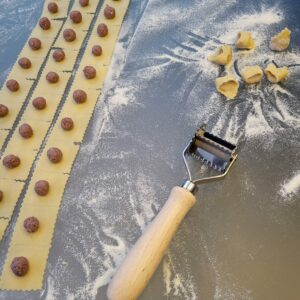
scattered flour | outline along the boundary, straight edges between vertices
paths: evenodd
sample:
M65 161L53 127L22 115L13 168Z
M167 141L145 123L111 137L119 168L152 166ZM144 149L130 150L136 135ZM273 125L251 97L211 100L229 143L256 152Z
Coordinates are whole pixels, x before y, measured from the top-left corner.
M175 270L175 266L172 260L171 253L168 251L163 261L163 275L165 287L165 295L170 297L172 295L179 297L181 299L192 300L196 300L197 298L195 291L194 285L189 275L190 274L182 273L179 271Z
M238 31L247 30L252 31L259 46L254 53L241 51L235 54L240 66L244 64L258 63L262 65L266 59L275 60L281 65L300 63L300 54L295 50L282 55L269 51L265 44L269 36L270 25L280 23L285 17L278 7L263 7L250 14L237 14L234 18L223 21L219 18L217 10L211 9L220 3L216 0L198 2L197 10L212 14L207 18L212 27L208 29L206 24L199 26L191 26L190 30L184 33L184 37L176 39L173 46L163 48L162 52L151 58L144 57L151 62L142 69L137 70L140 79L139 86L122 86L119 82L126 60L126 53L132 43L119 42L114 53L114 59L105 83L102 100L109 96L109 101L102 106L101 117L96 118L91 131L91 143L83 143L81 149L89 158L105 134L113 132L114 125L111 121L111 113L136 105L135 92L148 80L161 76L168 65L185 64L193 75L198 74L203 79L212 82L219 73L219 68L207 60L208 55L218 46L223 43L233 44ZM247 87L238 100L245 101L236 105L234 101L227 103L213 90L210 94L204 107L193 109L188 117L192 120L198 120L201 115L206 123L215 124L212 130L215 134L220 134L232 142L237 142L243 138L250 139L273 134L278 120L283 121L289 126L300 127L300 119L286 100L286 97L295 97L284 87L279 85L265 86L258 85L254 87ZM115 241L114 245L99 238L99 247L104 254L100 256L98 250L86 249L93 259L101 267L97 276L92 276L86 257L80 256L78 260L86 277L87 285L79 286L76 291L69 291L68 299L95 299L99 288L106 285L128 250L129 245L112 224L113 217L103 209L106 203L114 194L100 193L95 197L86 191L82 198L87 200L83 203L92 211L101 210L101 223L98 219L94 227L99 226L106 236ZM131 174L125 174L131 194L126 201L132 217L129 223L134 223L141 232L155 214L151 205L158 206L155 200L155 189L145 173L139 173L132 181ZM175 267L169 252L163 260L163 273L166 295L171 299L175 296L185 299L197 299L194 284L190 274L185 273ZM181 22L175 18L187 11L173 9L171 2L162 7L160 1L150 1L143 22L143 28L138 27L134 35L138 32L142 37L172 23L176 24ZM251 299L247 290L235 286L223 276L216 259L212 256L205 240L202 243L216 278L216 285L214 299ZM282 185L280 193L284 196L297 193L300 187L300 172ZM59 284L51 276L47 276L47 299L59 299ZM129 153L121 152L111 154L105 158L113 160L124 159ZM230 9L237 1L224 1L224 9ZM71 256L78 257L75 246L71 252ZM189 17L193 19L194 10L188 9ZM217 121L211 121L211 117L218 117ZM104 173L99 180L106 180ZM123 26L122 32L126 33L126 26ZM221 100L225 105L220 109ZM142 42L137 38L136 43Z
M288 180L285 181L283 185L282 185L279 194L280 192L280 195L286 199L287 199L291 196L295 195L300 189L300 172L298 172L298 173Z

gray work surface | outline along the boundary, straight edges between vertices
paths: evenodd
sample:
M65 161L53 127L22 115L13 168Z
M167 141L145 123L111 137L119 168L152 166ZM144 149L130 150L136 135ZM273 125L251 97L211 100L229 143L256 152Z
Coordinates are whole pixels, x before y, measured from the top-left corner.
M207 62L207 55L222 43L233 43L235 34L241 30L251 30L258 43L257 50L251 54L236 54L238 66L255 63L264 68L270 59L281 65L299 64L300 42L299 1L245 1L189 0L183 1L133 0L128 10L103 94L99 100L71 174L58 217L42 290L37 292L14 292L0 291L0 299L105 299L107 284L123 257L164 203L172 186L180 184L186 175L180 153L199 125L207 123L207 129L239 145L239 159L225 180L200 186L196 196L198 201L185 219L163 260L141 299L222 299L297 300L300 296L300 195L299 187L300 157L300 122L299 81L300 67L290 66L290 76L284 84L274 86L265 80L255 87L246 87L240 80L240 91L236 100L230 102L215 92L214 79L222 73L222 69ZM0 0L0 83L3 84L8 73L40 15L43 4L43 0ZM283 53L273 53L268 48L269 38L287 26L293 31L290 49ZM20 205L19 201L12 222L0 246L0 260L2 265Z

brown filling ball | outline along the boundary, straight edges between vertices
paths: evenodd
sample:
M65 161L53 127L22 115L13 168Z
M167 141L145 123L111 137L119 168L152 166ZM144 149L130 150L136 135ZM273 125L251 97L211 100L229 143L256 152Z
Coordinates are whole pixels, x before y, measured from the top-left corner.
M51 24L50 20L46 17L42 17L39 21L39 26L44 30L49 30L51 28Z
M28 124L25 123L23 124L19 127L19 133L23 138L27 139L32 137L33 135L33 131L32 127Z
M0 189L0 203L3 199L3 193Z
M2 162L5 167L9 169L12 169L18 167L20 164L20 158L18 156L10 154L11 155L8 155L4 157Z
M48 149L47 153L48 159L51 161L49 162L55 163L59 163L62 159L63 155L61 150L59 148L53 147L49 149Z
M76 34L74 30L72 29L66 29L63 31L63 35L64 39L68 42L71 42L75 40L76 38Z
M80 104L86 102L87 98L87 95L85 91L78 89L73 92L73 99L76 103Z
M42 44L40 40L37 38L30 38L28 42L28 46L29 45L31 49L35 51L40 49Z
M96 69L94 67L90 66L85 66L83 70L83 72L86 78L88 79L92 79L96 77Z
M23 57L19 59L18 62L19 66L24 69L28 69L31 68L31 63L30 59L26 58L27 57Z
M104 15L107 19L111 19L115 18L115 9L112 7L108 5L107 4L104 10Z
M108 28L106 24L102 23L100 24L99 24L97 28L97 32L100 37L105 37L108 33Z
M40 196L46 196L48 194L49 190L49 185L48 181L44 180L40 180L36 182L34 188L35 192Z
M32 216L33 217L29 217L24 220L23 225L25 229L28 233L33 233L37 231L39 227L39 221L36 217Z
M11 79L6 82L6 86L11 92L15 92L19 90L20 87L18 82L15 80L13 79Z
M9 112L9 111L8 107L2 104L0 104L0 118L5 117Z
M102 54L102 47L99 45L94 45L92 49L92 54L95 56L101 56Z
M23 257L15 257L11 263L11 265L10 266L12 271L15 275L20 277L26 275L29 269L29 263L27 258Z
M47 72L46 79L49 83L57 83L59 80L59 75L55 72L49 72L48 74Z
M53 14L58 12L58 5L54 2L50 2L48 5L48 10L50 13L54 13Z
M73 129L74 125L74 123L72 119L67 117L63 118L61 121L61 125L62 129L67 130L65 131L69 131Z
M71 11L70 16L70 18L73 22L74 23L76 24L81 23L82 19L82 13L81 15L80 11L73 10L75 11Z
M32 104L36 109L41 110L45 108L46 106L46 99L42 97L39 97L35 98L32 102Z
M53 59L57 62L60 62L64 60L65 56L65 54L63 50L62 49L58 49L54 51L52 55Z
M80 5L83 7L85 7L89 5L89 0L79 0Z

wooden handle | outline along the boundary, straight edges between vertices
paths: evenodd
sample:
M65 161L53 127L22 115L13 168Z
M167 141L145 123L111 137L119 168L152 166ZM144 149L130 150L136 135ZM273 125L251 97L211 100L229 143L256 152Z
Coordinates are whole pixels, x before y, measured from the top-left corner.
M107 295L108 299L113 300L133 300L138 298L148 283L158 266L172 238L176 232L179 225L191 207L195 204L196 200L193 194L181 187L174 187L172 190L168 199L164 206L130 251L112 280L108 288Z

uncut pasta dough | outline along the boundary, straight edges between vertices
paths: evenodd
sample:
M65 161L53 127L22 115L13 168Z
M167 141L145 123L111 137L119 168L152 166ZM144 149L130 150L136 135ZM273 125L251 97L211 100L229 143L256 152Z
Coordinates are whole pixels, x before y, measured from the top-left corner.
M236 47L239 49L254 49L255 47L255 42L252 36L252 33L247 31L243 31L238 33L236 43Z
M232 74L228 74L228 75L222 77L218 77L215 81L215 83L217 91L224 95L227 99L233 99L236 97L238 90L239 86L239 82L236 79Z
M287 67L283 67L279 68L274 65L276 64L271 63L270 64L269 63L264 71L266 75L268 80L273 83L277 83L283 81L288 75L288 69Z
M263 76L263 72L261 68L257 65L253 66L246 66L241 70L241 74L244 81L248 84L252 84L257 83L261 81Z
M273 37L271 39L269 46L271 50L278 51L282 51L288 48L289 44L290 44L291 32L287 27L283 29L283 30Z
M83 77L82 69L84 68L86 61L81 61L76 75L66 101L61 110L58 120L60 121L62 117L72 117L75 125L72 131L62 131L58 124L56 123L47 141L44 149L37 163L20 211L10 244L8 253L3 266L3 270L0 281L0 288L8 290L18 290L22 291L37 290L42 288L44 273L47 261L58 211L60 206L67 180L78 151L79 145L73 141L81 141L92 114L101 90L108 68L105 64L109 65L110 62L108 58L111 57L116 43L123 18L127 10L129 0L116 1L106 0L102 5L108 4L116 7L116 20L112 21L111 38L104 39L107 43L107 49L103 39L94 37L89 40L85 53L89 52L96 41L101 45L106 53L105 60L100 61L93 57L89 60L89 65L98 66L96 79L88 80ZM30 266L29 272L23 278L17 278L11 271L10 266L11 260L16 256L24 256L28 259ZM24 235L24 229L22 226L23 219L29 215L36 215L41 222L41 227L37 233L33 235ZM39 179L47 180L50 184L50 192L41 200L33 190L34 183ZM51 164L47 158L46 152L49 147L59 147L63 153L63 160L58 164ZM30 106L30 116L34 111L36 120L44 120L38 116L40 112L45 118L47 110L50 108L52 96L56 102L59 93L53 91L50 95L40 94L48 99L47 106L44 110L37 112ZM73 90L84 88L87 94L87 101L81 104L77 104L72 98ZM105 22L108 24L104 18L101 10L100 14L97 20L96 24ZM35 90L39 95L43 90ZM42 214L49 209L49 213ZM67 50L73 50L71 46ZM43 88L47 83L43 82Z
M209 56L208 55L208 60L214 63L221 65L228 65L232 60L232 50L231 46L227 45L221 45L223 46L219 47L215 53Z

